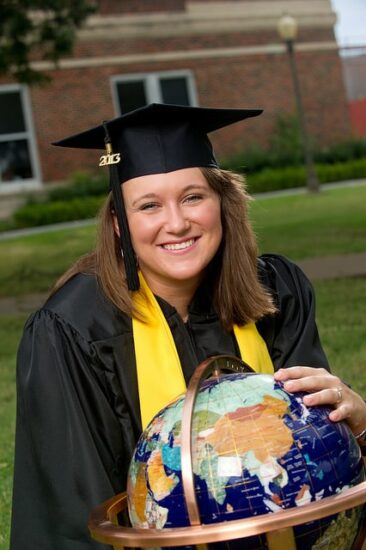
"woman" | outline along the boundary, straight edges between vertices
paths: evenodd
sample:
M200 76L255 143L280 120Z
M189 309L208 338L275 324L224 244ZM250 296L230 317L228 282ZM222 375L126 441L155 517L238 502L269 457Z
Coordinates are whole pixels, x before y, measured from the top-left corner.
M247 215L248 198L240 177L219 169L206 133L261 112L254 110L205 109L153 104L58 143L63 146L90 148L108 147L99 164L110 166L112 192L101 212L99 239L95 252L79 260L60 280L45 306L28 320L18 354L18 402L12 539L11 550L70 550L102 548L90 539L86 526L90 509L125 488L128 464L140 432L155 412L182 391L196 366L208 356L219 354L239 355L258 371L274 372L289 390L310 392L304 399L307 405L332 404L331 420L346 420L362 445L366 426L366 406L359 396L331 374L319 340L314 318L314 297L309 283L299 268L282 257L265 255L258 259L255 240Z

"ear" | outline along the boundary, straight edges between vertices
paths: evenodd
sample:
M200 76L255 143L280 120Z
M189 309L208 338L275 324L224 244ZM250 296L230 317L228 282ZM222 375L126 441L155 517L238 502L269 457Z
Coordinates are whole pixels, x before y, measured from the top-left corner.
M112 217L114 231L117 236L120 237L120 230L116 214L115 213L111 213Z

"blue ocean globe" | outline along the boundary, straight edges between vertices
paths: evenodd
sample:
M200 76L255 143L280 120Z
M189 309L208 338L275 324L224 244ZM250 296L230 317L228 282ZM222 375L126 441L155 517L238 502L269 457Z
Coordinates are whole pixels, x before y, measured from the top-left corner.
M346 424L331 422L328 417L330 411L328 407L307 407L302 401L303 393L291 394L285 390L283 384L274 380L273 376L247 373L233 373L207 379L201 385L197 394L192 417L192 466L197 504L202 524L209 524L275 513L280 510L303 506L341 492L365 480L365 472L359 446ZM149 424L138 441L129 469L127 493L130 520L134 527L159 529L190 526L182 482L181 459L181 437L184 394L158 413ZM332 516L293 527L297 550L350 550L365 519L363 507L359 506ZM265 534L231 542L210 544L209 548L254 549L268 550Z

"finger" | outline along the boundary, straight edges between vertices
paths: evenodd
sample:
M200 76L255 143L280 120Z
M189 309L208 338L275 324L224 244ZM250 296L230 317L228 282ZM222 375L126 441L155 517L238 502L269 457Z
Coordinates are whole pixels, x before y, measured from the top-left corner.
M346 420L350 418L352 410L352 406L347 402L344 402L329 414L329 419L333 421L333 422L337 422Z
M305 376L312 376L325 375L330 373L322 368L317 368L306 366L295 366L284 369L280 369L274 373L275 380L283 381L285 380L301 378Z
M294 380L284 381L284 390L291 392L299 392L299 391L312 393L313 392L327 389L331 389L333 394L333 398L340 400L339 390L335 388L342 388L343 392L343 385L337 377L332 376L328 373L324 376L310 376Z
M304 404L308 406L312 406L331 405L338 408L345 403L349 401L344 399L343 391L337 388L328 388L310 394L303 397Z

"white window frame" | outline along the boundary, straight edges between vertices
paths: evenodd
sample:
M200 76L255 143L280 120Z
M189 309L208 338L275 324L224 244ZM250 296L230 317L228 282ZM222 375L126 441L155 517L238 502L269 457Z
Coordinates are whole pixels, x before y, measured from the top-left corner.
M24 139L28 142L30 160L33 177L21 180L16 180L9 182L2 182L0 173L0 194L7 194L20 192L30 190L37 189L42 186L42 180L34 129L31 111L31 105L27 86L19 84L8 84L4 85L0 85L0 99L3 92L19 92L22 109L25 125L25 131L6 134L0 134L0 142Z
M147 72L139 73L134 73L122 75L116 75L111 78L111 84L114 109L115 113L119 116L123 114L119 102L117 90L117 84L134 81L143 81L147 103L163 103L161 89L159 82L161 78L169 77L174 78L185 77L187 85L187 90L190 103L191 106L198 106L197 94L194 76L191 70L174 70L172 71Z

